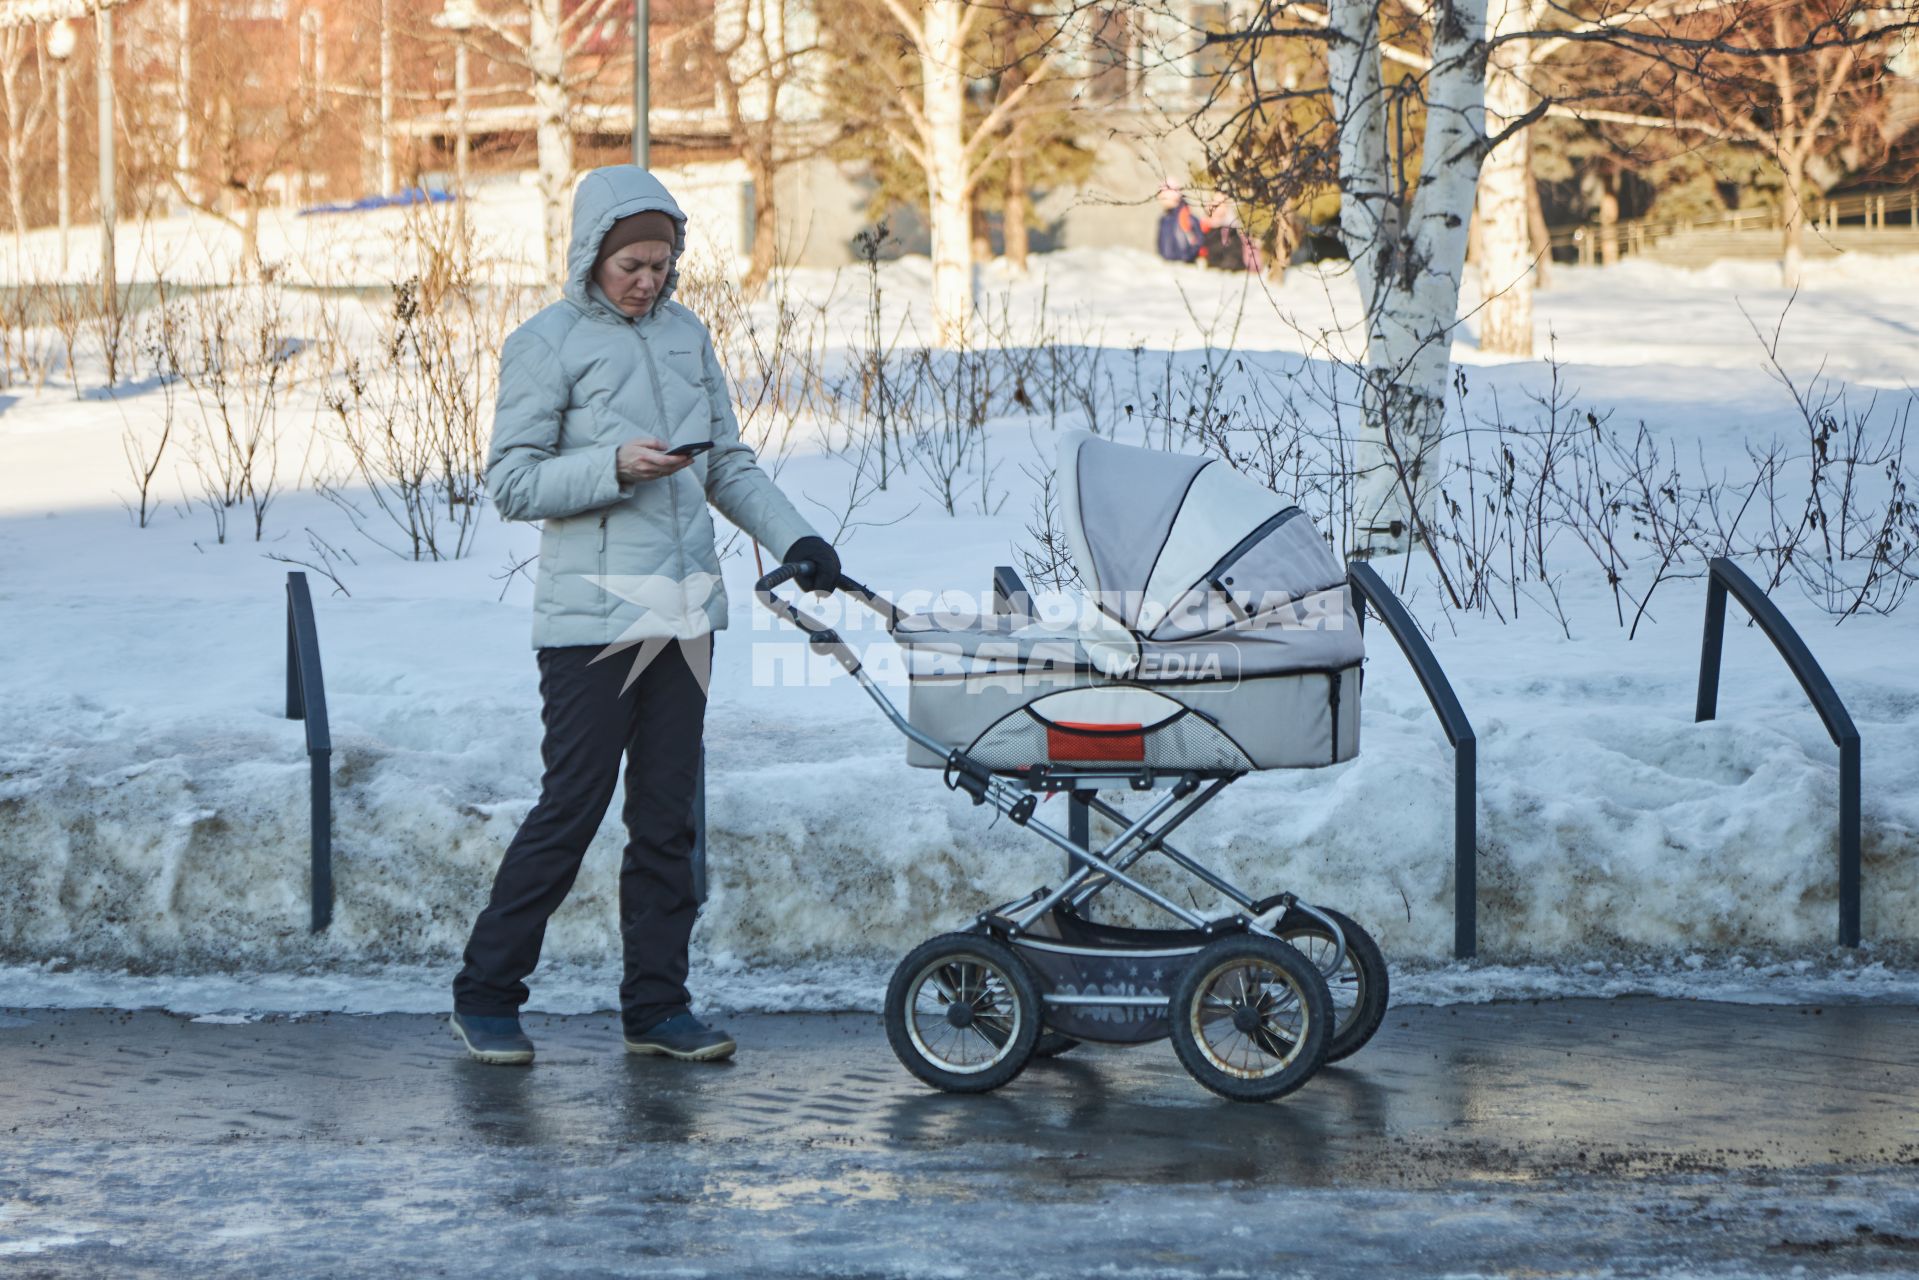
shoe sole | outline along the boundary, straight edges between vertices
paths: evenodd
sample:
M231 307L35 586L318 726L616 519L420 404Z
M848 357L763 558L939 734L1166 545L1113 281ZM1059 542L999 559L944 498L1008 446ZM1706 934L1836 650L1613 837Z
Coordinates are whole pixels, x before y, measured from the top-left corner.
M464 1030L453 1017L449 1017L449 1024L452 1034L462 1042L470 1058L481 1062L496 1065L524 1065L533 1063L535 1054L532 1050L484 1050L475 1047L468 1038Z
M628 1053L643 1056L666 1056L677 1060L698 1062L719 1060L732 1056L736 1051L736 1042L729 1039L720 1043L694 1050L678 1051L656 1044L624 1040L625 1048Z

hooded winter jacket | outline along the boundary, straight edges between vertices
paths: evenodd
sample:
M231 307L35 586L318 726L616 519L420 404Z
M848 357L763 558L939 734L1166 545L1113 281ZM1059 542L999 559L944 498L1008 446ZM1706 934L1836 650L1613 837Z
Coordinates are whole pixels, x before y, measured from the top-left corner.
M531 639L534 648L701 635L726 626L727 607L707 502L777 555L812 532L740 439L725 378L703 323L672 297L685 240L686 217L658 179L632 165L591 170L575 191L564 295L513 331L503 346L494 426L486 472L487 490L503 519L543 522ZM599 245L615 220L647 209L667 213L675 224L674 260L658 299L647 314L634 320L621 313L590 280ZM645 435L676 444L712 440L715 447L670 477L623 483L616 477L618 445Z

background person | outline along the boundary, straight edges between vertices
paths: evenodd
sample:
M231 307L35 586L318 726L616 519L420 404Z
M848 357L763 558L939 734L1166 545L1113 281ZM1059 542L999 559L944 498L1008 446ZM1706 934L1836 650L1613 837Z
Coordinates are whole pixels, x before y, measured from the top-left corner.
M1182 189L1168 177L1159 190L1158 197L1163 212L1158 225L1157 246L1159 256L1170 261L1189 263L1196 261L1202 249L1202 229L1196 216L1187 203Z

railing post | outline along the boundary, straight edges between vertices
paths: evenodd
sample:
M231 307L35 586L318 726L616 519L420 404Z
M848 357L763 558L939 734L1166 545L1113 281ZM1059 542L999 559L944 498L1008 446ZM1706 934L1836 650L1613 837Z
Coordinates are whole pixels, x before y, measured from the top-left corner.
M1476 871L1476 737L1452 687L1410 614L1370 564L1349 561L1349 588L1357 595L1356 612L1362 630L1369 603L1393 636L1417 676L1455 753L1454 875L1454 958L1471 959L1477 952Z
M296 636L295 610L291 586L289 582L286 617L286 719L304 719L304 710L301 698L301 684L299 672L299 658Z
M1709 573L1707 603L1704 624L1696 704L1695 723L1715 719L1721 666L1726 605L1726 587L1718 575Z
M287 718L303 720L309 757L310 821L310 919L313 932L321 932L331 924L334 897L331 855L330 753L331 745L317 632L305 573L292 570L286 581L288 631Z
M310 872L311 880L310 931L317 933L330 927L333 912L334 892L331 858L330 748L322 748L310 752L310 784L311 806L310 833Z
M1467 737L1455 746L1455 789L1454 804L1455 860L1454 955L1456 959L1470 959L1477 952L1476 819L1476 738Z
M694 840L691 856L696 903L704 905L708 895L708 884L706 854L706 821L705 788L706 778L703 743L700 747L693 801Z
M1856 726L1819 664L1791 624L1757 584L1726 557L1714 557L1708 564L1708 594L1695 720L1701 722L1715 718L1723 639L1727 594L1735 595L1787 664L1820 717L1840 753L1839 864L1838 868L1839 916L1838 938L1841 946L1858 947L1861 939L1862 872L1861 867L1862 812L1861 741Z
M1856 733L1840 743L1839 944L1848 948L1858 948L1862 937L1861 910L1861 822L1862 796L1860 739Z

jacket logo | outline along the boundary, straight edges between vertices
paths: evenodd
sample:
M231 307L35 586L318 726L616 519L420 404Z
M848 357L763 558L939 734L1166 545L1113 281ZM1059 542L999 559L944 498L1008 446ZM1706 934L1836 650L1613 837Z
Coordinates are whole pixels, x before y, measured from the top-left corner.
M674 350L670 349L665 353L669 356L690 356L696 354L690 350Z

